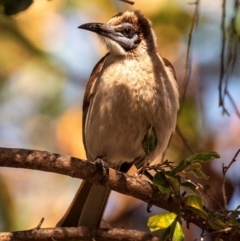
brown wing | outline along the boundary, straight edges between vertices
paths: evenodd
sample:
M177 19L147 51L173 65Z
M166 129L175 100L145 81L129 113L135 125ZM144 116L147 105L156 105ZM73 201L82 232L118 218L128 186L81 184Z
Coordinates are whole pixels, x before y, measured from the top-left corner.
M110 54L108 52L104 57L103 56L95 66L91 74L86 87L83 100L83 104L82 111L83 111L82 124L83 142L85 147L85 152L86 150L85 139L85 135L84 133L86 118L91 100L91 99L93 96L92 89L97 79L101 72L105 62L106 57Z
M176 79L176 75L173 65L169 62L171 61L166 60L168 59L162 58L166 67L171 71L175 79L178 80Z

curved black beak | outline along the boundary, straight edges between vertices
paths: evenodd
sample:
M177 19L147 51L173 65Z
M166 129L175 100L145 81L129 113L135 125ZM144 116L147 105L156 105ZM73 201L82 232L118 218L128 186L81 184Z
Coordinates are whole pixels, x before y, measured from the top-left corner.
M77 28L83 29L94 32L100 35L104 35L103 36L112 38L115 34L116 37L116 32L114 30L113 26L109 25L110 24L98 23L87 23L82 25L81 25Z
M111 25L107 23L87 23L82 25L81 25L77 28L83 29L97 33L97 34L110 39L114 41L124 48L125 50L131 49L135 46L135 42L137 38L139 37L135 36L136 39L130 39L126 37L120 32L116 26Z

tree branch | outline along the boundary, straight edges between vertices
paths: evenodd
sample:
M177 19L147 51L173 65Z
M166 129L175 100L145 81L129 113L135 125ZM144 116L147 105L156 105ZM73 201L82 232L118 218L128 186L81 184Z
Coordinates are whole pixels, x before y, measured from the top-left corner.
M110 189L126 195L132 196L148 203L176 213L180 213L180 208L181 198L174 198L170 200L168 195L161 194L156 187L147 181L120 172L110 168L109 173L105 175L101 172L96 172L96 166L92 163L74 157L64 156L57 154L41 151L22 149L0 148L0 166L6 167L23 168L56 173L86 180L92 183L109 187Z
M184 197L176 195L174 196L162 194L158 189L158 188L147 181L117 171L113 169L109 169L109 173L104 175L96 171L96 167L94 163L89 162L73 157L65 156L58 154L50 153L45 151L41 151L22 149L0 148L0 166L5 167L9 167L31 169L56 173L70 176L76 178L80 178L96 184L105 186L117 192L137 198L145 202L149 205L153 205L178 214L189 223L193 223L202 229L208 232L212 232L214 231L210 226L208 222L192 211L184 207ZM234 236L235 240L240 239L240 235L231 228L231 236ZM230 236L230 230L229 233L224 233L220 236ZM64 231L69 229L60 229ZM4 235L1 232L0 235ZM57 227L56 231L59 230Z
M91 241L95 240L102 241L126 241L130 240L139 241L158 241L159 237L149 233L146 233L135 230L119 229L115 228L109 229L104 228L86 227L73 227L61 228L48 228L38 229L36 228L31 230L12 232L0 233L0 241L20 241L18 240L31 241L37 240L46 241L62 240L66 241L68 240L75 241L79 241L80 238L83 241Z

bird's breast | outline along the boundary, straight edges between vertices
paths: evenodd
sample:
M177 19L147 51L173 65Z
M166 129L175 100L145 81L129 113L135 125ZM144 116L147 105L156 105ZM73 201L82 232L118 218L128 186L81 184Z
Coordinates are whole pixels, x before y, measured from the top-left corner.
M85 139L88 152L88 158L93 160L98 156L106 156L110 166L115 166L123 162L130 161L137 157L141 157L145 155L142 146L142 141L145 134L151 125L158 125L155 127L158 133L164 132L164 128L172 131L173 127L167 128L169 120L167 116L162 118L162 114L166 114L169 103L169 101L164 99L166 89L160 73L156 80L151 63L144 63L139 65L139 61L128 61L121 63L113 62L112 64L106 65L94 86L93 91L93 95L86 119L85 130ZM170 133L162 133L169 139ZM163 145L167 145L165 139Z

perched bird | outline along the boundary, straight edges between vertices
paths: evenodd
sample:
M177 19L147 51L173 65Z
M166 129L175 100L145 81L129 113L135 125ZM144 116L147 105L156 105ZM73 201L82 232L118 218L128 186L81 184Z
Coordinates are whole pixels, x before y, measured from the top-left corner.
M116 15L106 23L90 23L84 24L78 27L97 33L106 45L109 51L97 64L94 68L86 87L83 103L83 139L88 161L93 161L99 158L103 158L109 166L115 168L126 163L130 165L134 164L138 169L149 161L161 160L161 156L167 147L170 137L175 130L177 113L179 106L179 96L174 69L169 61L161 57L157 48L156 37L149 20L138 11L128 11ZM83 182L68 211L58 224L58 226L99 226L109 192L107 188ZM157 140L155 148L147 156L142 143L147 132L152 128Z

